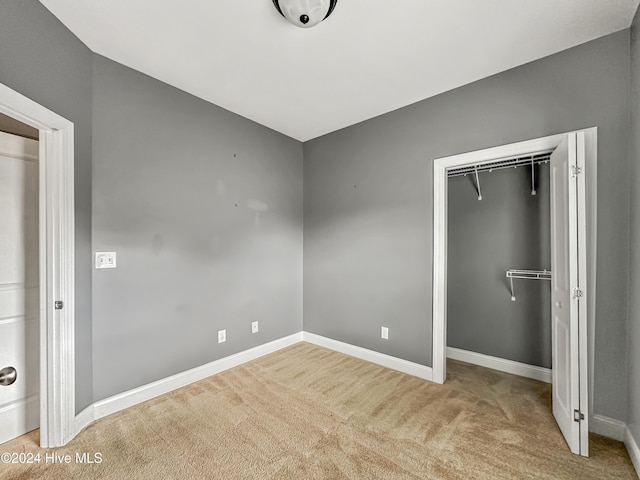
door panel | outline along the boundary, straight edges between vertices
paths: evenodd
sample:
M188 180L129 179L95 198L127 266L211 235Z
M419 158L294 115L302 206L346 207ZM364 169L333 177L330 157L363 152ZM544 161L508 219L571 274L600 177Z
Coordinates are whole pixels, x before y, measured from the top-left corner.
M17 372L17 379L10 385L0 385L0 443L37 428L39 424L39 248L38 221L38 164L32 153L37 152L37 142L8 134L0 133L0 368L13 367Z
M578 208L584 208L584 200L579 207L577 186L579 177L578 170L577 151L578 134L570 133L560 144L551 156L551 257L552 279L552 392L553 414L572 452L577 454L588 455L588 437L582 433L589 427L586 421L576 421L575 415L582 411L586 413L586 398L581 402L580 374L582 369L586 373L586 356L580 357L580 317L579 302L584 303L574 289L586 290L586 285L581 280L578 269L580 256L585 256L586 252L578 250L579 240ZM586 313L582 321L586 324ZM584 177L581 180L584 185Z

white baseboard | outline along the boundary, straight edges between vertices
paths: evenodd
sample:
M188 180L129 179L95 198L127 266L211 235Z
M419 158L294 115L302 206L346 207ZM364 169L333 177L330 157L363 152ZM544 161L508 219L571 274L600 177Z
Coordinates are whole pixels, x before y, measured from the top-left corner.
M122 393L94 403L92 416L86 409L76 417L76 427L84 427L92 421L106 416L190 384L253 360L286 347L302 341L302 332L300 332L212 362Z
M640 449L638 444L636 440L633 436L630 430L626 427L626 434L624 440L624 442L637 474L640 479Z
M589 422L589 431L605 437L612 438L621 442L623 442L627 431L627 425L619 420L601 415L595 414Z
M547 383L551 383L551 369L526 364L468 351L451 347L447 347L447 358L449 358L484 367L537 380L542 381Z
M432 368L395 357L335 340L315 334L307 332L303 332L303 340L310 343L354 357L414 376L427 380L432 381Z
M94 405L96 404L92 404L87 407L81 412L75 416L74 425L76 435L90 424L95 420L95 410Z
M605 416L596 414L591 417L589 424L589 430L594 433L620 441L624 441L627 430L626 424L624 422Z

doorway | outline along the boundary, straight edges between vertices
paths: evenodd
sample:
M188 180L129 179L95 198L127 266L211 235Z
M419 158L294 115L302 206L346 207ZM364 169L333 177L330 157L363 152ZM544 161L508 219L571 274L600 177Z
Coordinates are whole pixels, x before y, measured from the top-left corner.
M571 239L571 251L576 254L575 261L580 263L584 289L573 292L575 302L570 302L571 320L579 323L573 325L570 341L562 340L570 351L554 349L554 361L568 358L572 363L561 370L568 376L566 385L554 375L553 382L557 392L566 392L569 387L568 399L570 404L560 413L554 415L564 417L557 422L571 430L571 435L564 432L572 452L588 456L588 425L591 412L593 381L593 343L595 299L596 172L597 128L557 135L436 159L434 165L433 322L433 381L444 384L446 378L447 282L447 172L451 169L465 166L486 164L497 160L568 148L574 162L580 158L583 163L579 172L577 165L567 168L567 176L575 179L582 186L579 192L573 192L572 202L578 210L569 212L583 231L580 250ZM552 200L552 220L554 217L554 205ZM565 302L565 311L570 310ZM573 290L580 285L572 285Z
M449 169L448 174L448 242L447 357L533 378L551 383L551 349L550 230L549 151L529 156L506 159L484 165Z
M39 332L39 363L38 367L40 444L43 448L65 445L76 434L75 421L75 361L74 328L75 324L74 239L75 234L74 215L74 134L73 123L0 83L0 113L38 130L38 231L37 248L39 253L37 283L38 291L36 320Z

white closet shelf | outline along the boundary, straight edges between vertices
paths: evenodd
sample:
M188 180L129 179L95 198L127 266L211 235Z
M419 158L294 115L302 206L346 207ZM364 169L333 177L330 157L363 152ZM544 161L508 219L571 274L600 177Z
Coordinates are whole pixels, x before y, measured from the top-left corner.
M513 280L514 278L521 279L547 280L551 280L552 276L552 272L548 270L537 270L515 269L510 269L506 271L506 277L510 279L511 293L511 301L515 301L516 299L514 291Z

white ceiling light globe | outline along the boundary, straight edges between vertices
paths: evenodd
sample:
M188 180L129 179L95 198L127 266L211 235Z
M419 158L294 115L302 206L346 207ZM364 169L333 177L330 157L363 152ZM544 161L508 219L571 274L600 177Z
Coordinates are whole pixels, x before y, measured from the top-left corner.
M337 0L273 0L274 4L280 13L291 23L302 28L309 28L316 25L329 16L335 7Z

